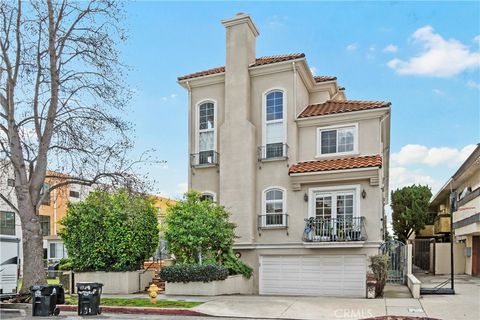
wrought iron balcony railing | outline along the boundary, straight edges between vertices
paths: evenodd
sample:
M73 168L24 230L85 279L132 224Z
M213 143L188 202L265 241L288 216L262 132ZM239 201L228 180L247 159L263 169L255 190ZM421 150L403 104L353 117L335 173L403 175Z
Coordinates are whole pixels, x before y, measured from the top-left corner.
M259 146L257 150L258 155L257 153L258 159L259 161L275 159L287 159L288 157L288 145L283 143L274 143L272 144L268 144L264 146Z
M288 214L284 213L274 213L272 214L266 214L258 215L258 229L279 228L284 228L288 227Z
M190 164L192 167L211 166L217 166L219 163L219 154L212 150L210 151L204 151L190 155Z
M311 218L305 219L306 224L303 235L303 241L310 242L352 241L365 241L367 238L365 227L365 217L352 217L348 218Z

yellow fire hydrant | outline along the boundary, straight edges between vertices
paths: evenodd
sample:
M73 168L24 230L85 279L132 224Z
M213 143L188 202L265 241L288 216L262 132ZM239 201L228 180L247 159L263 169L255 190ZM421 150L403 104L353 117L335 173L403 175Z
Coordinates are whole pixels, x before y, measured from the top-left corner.
M157 300L158 291L158 287L154 284L152 283L149 287L148 291L147 289L150 298L150 302L153 304L156 304Z

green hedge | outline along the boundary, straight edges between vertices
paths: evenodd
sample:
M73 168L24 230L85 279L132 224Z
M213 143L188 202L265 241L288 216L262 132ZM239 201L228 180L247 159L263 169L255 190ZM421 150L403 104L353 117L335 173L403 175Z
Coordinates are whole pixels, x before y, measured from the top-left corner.
M162 268L160 272L160 277L164 280L168 282L181 282L185 283L192 282L208 282L218 280L224 280L229 276L229 271L226 267L218 265L184 265L179 264L175 265Z

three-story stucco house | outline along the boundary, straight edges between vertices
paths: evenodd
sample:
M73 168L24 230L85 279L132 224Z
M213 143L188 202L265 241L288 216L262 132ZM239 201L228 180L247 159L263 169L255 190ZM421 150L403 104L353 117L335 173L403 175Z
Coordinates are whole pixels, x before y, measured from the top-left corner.
M226 29L226 66L178 77L179 84L188 90L190 167L189 172L189 189L195 189L229 209L232 213L231 220L237 224L235 249L241 259L254 268L253 292L261 294L322 295L364 297L369 256L377 254L383 238L384 220L384 206L387 200L390 127L390 103L346 100L344 89L339 86L335 77L313 77L303 53L256 58L255 45L259 32L249 15L241 13L222 22Z

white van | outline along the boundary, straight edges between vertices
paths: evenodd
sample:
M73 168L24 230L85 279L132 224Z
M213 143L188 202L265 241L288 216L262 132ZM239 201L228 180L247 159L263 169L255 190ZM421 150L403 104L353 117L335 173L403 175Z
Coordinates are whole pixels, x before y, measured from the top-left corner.
M18 282L19 268L19 247L20 239L13 237L4 236L0 236L0 294L3 296L10 296L17 293Z

